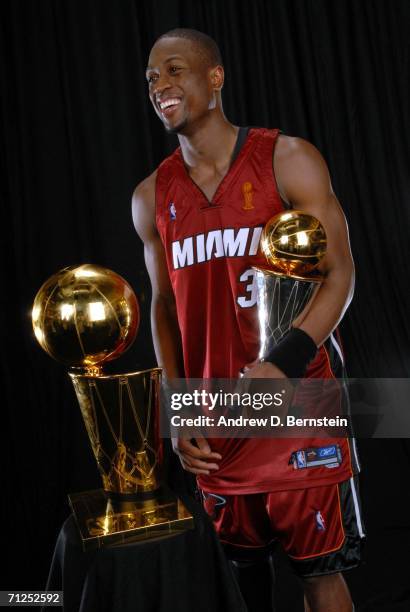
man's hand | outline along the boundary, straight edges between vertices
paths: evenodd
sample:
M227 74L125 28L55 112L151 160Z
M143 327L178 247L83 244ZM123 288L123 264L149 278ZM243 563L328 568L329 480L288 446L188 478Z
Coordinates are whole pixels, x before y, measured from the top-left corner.
M276 365L271 362L262 362L257 360L252 363L245 365L243 369L243 378L254 379L277 379L282 381L280 387L277 388L284 392L283 397L283 404L275 409L275 414L281 418L285 417L291 404L295 390L291 382L281 370Z
M243 369L243 378L269 378L286 379L285 374L274 364L270 362L262 362L258 360L250 364L245 365Z
M221 455L211 451L208 443L205 438L197 437L195 439L196 445L193 444L191 440L180 438L172 438L172 446L175 453L179 456L182 466L185 470L194 474L201 474L210 475L210 470L214 471L219 469L219 466L212 461L222 459Z

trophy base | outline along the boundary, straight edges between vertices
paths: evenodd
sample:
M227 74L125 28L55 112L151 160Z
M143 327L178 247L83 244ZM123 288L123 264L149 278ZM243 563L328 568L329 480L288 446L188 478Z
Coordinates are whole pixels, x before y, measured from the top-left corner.
M109 498L109 494L102 489L98 489L68 495L69 502L79 530L84 551L92 549L125 544L155 538L168 537L194 528L193 516L179 499L168 489L160 489L154 498L135 500L114 500Z

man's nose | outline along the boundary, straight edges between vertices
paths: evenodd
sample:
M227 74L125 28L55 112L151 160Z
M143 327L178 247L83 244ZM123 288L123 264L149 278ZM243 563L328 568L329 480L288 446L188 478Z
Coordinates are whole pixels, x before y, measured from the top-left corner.
M154 96L162 95L163 92L170 87L170 82L167 74L163 74L165 75L160 75L155 82L152 92Z

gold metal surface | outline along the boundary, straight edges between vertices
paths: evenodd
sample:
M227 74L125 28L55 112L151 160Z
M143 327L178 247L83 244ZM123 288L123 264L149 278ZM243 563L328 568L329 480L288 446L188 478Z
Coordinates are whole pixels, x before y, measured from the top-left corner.
M192 515L180 500L170 490L162 490L152 499L114 502L106 497L100 489L76 494L70 494L69 499L81 536L84 550L128 543L151 538L168 537L195 527Z
M161 371L158 367L144 371L110 376L98 376L69 373L72 380L105 491L124 494L154 491L159 487L159 470L162 457L162 440L159 435L159 399Z
M50 356L68 366L81 367L93 367L118 357L130 347L136 336L139 323L139 309L137 299L131 287L121 276L106 268L89 264L64 268L52 276L42 285L35 298L32 311L32 319L35 336L42 347Z
M296 210L292 210L277 214L268 221L264 228L261 238L261 248L272 271L300 279L311 279L322 276L315 269L326 253L327 241L325 231L319 220L313 216L304 212Z
M157 368L117 375L104 375L101 364L119 357L134 341L139 326L139 309L137 299L132 289L122 277L110 270L99 266L87 264L60 270L45 282L35 297L32 314L34 332L39 343L50 356L71 368L70 375L79 403L92 448L102 480L104 490L74 494L69 498L85 547L115 543L173 533L193 527L192 516L175 496L169 492L165 494L160 481L163 450L163 442L159 434L159 404L161 369Z
M291 276L283 272L279 272L276 270L265 268L261 266L252 266L253 269L262 273L268 276L273 276L277 278L279 277L284 278L296 280L306 281L320 283L323 281L323 275L319 271L314 269L309 273L309 277L305 276L300 276L294 273L293 272Z

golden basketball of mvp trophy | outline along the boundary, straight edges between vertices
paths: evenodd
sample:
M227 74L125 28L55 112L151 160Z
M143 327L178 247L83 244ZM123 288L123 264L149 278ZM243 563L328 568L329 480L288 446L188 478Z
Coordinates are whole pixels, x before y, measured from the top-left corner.
M194 527L192 517L180 500L161 483L162 443L159 433L159 404L161 369L155 368L124 374L104 375L103 364L117 358L129 348L135 339L139 324L139 309L137 299L129 284L119 275L103 267L87 264L60 270L45 282L35 297L32 314L35 335L42 348L52 357L70 368L69 374L74 386L103 485L103 489L68 495L81 536L84 549L132 541L174 533Z

